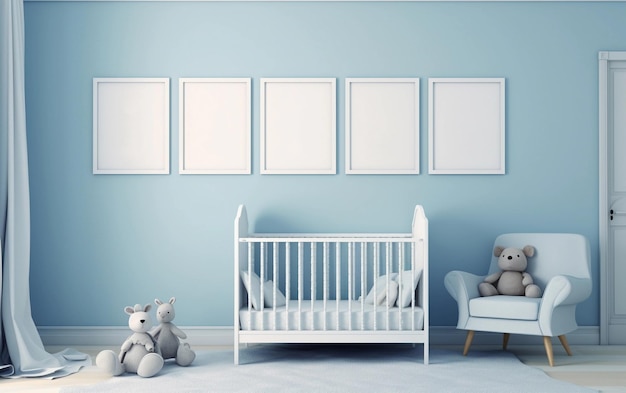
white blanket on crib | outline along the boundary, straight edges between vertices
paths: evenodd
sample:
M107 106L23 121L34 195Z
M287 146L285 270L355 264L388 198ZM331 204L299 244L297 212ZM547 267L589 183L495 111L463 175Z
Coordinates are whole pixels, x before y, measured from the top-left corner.
M325 302L321 300L312 301L308 300L290 300L285 306L260 310L241 309L239 313L241 330L419 330L423 329L424 313L421 307L410 307L404 308L377 306L359 301L337 300L329 300Z

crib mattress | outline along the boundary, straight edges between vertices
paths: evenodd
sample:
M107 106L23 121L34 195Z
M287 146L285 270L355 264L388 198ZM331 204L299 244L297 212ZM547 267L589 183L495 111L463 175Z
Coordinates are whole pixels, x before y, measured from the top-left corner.
M324 311L324 302L320 300L313 301L303 300L299 306L298 300L291 300L284 306L259 310L243 308L239 311L240 326L242 330L254 330L258 331L275 330L333 330L346 331L365 330L369 331L384 330L397 330L406 331L423 330L424 312L422 308L418 307L396 308L387 308L370 304L363 304L359 301L352 301L342 300L338 302L334 300L326 301L326 311Z

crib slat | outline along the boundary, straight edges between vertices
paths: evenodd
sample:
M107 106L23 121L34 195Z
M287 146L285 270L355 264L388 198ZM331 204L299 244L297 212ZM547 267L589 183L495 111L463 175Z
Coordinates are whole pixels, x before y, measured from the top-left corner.
M341 287L341 266L340 262L341 258L341 244L343 243L335 242L335 268L336 272L335 287L336 309L336 330L339 330L340 326L340 313Z
M286 312L287 317L286 320L286 330L292 330L291 321L289 317L290 308L291 290L291 242L285 242L285 282Z
M247 269L248 275L248 288L252 288L252 269L253 263L254 247L254 243L248 243L248 265ZM248 292L248 298L247 302L248 306L248 326L252 326L251 318L252 312L252 299L251 301L252 296L249 290Z
M349 299L348 306L348 330L352 330L352 301L354 297L353 292L353 269L354 247L354 243L350 242L348 244L348 301Z
M329 271L329 245L326 241L323 244L323 330L327 330L327 306L329 286L328 277Z
M361 249L360 268L361 274L360 293L361 293L360 297L361 301L361 330L365 330L365 301L366 293L364 292L366 285L365 281L366 277L366 243L362 242L360 243Z
M267 243L264 242L260 243L260 273L259 271L261 285L265 280L265 274L266 244ZM260 301L259 308L262 312L264 309L264 292L261 287L260 296Z
M396 244L398 259L399 284L398 291L398 299L397 303L398 307L398 330L402 330L402 316L403 314L400 302L399 300L402 293L403 285L403 279L402 279L405 266L404 259L403 245L400 243L394 243ZM413 272L410 273L413 274Z
M410 247L411 249L410 256L411 262L411 269L413 277L412 280L412 285L415 289L415 276L416 262L415 243L411 243ZM416 305L415 292L414 290L411 302L411 308L412 312L411 315L414 315ZM415 331L415 319L413 316L411 324L411 329ZM425 362L427 362L427 352L425 349L424 354L425 358ZM424 319L424 328L426 325L427 320ZM424 313L425 317L426 319L426 313Z
M298 289L297 293L298 299L298 330L302 330L302 313L303 279L303 243L298 241Z
M379 243L377 242L373 244L374 250L374 267L375 271L374 276L374 299L377 299L378 295L377 292L379 289L379 285L377 285L377 281L380 274L380 254ZM378 330L377 322L378 320L377 315L377 303L378 302L374 301L374 315L376 315L374 323L374 330Z
M314 309L314 305L316 298L316 272L317 274L316 267L316 243L312 242L310 244L310 291L311 307L311 311L315 310Z
M391 243L386 241L385 246L385 263L387 267L387 288L389 288L391 279L388 274L391 273ZM385 305L387 320L387 325L384 330L389 330L391 327L391 315L389 311L389 301Z
M280 243L276 242L273 242L272 250L273 252L273 264L272 268L273 284L272 288L273 306L273 325L272 330L277 330L277 319L278 317L276 311L277 298L278 276L278 259L280 252Z
M315 312L316 290L316 257L317 253L316 243L312 242L310 244L310 272L311 270L310 279L310 305L311 309L310 322L310 330L315 330Z

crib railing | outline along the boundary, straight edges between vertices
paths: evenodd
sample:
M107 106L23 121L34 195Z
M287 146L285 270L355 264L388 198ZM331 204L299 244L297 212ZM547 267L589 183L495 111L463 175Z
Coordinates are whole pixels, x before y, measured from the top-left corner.
M416 259L416 241L410 234L348 235L287 234L283 235L257 235L238 239L246 246L245 266L239 267L247 272L248 288L253 288L252 278L255 274L260 277L261 287L270 280L271 292L260 290L257 311L264 311L267 307L275 311L279 307L277 300L279 293L287 299L284 312L300 312L307 311L322 318L322 330L327 330L329 324L326 320L329 311L335 311L335 330L353 330L353 320L349 318L347 327L339 321L343 299L347 301L347 315L360 311L359 329L365 330L366 300L369 291L375 300L391 287L392 273L397 275L398 293L402 293L410 285L411 297L408 307L414 308L420 306L414 290L419 279L416 272L423 270L423 261ZM381 307L373 301L374 312L386 310L387 322L385 326L379 327L375 318L373 330L390 329L389 320L394 303L386 301ZM253 311L252 293L246 291L248 311ZM402 318L407 317L401 312L397 312L399 331L403 325ZM295 326L287 326L288 330L302 330L301 318ZM415 329L415 320L411 319L411 330ZM296 307L290 300L297 301ZM269 294L271 302L266 301Z

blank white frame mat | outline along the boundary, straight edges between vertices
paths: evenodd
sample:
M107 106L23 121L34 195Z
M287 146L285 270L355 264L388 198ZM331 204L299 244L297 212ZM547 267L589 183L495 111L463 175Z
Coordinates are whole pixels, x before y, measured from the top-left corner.
M260 78L260 162L260 174L336 174L336 78Z
M429 174L505 174L505 78L430 78L429 83Z
M419 174L420 147L419 138L419 102L419 78L346 78L346 87L346 174Z
M93 174L169 174L169 78L93 78Z
M251 78L179 78L179 174L251 174Z

